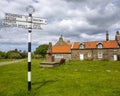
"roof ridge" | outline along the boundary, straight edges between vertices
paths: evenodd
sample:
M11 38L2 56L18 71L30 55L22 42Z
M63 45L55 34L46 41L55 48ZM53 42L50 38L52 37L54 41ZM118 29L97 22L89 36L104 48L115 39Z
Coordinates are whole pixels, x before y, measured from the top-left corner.
M101 41L103 40L99 41L86 41L89 42L107 42L111 41L115 41L117 40L113 40L105 41L107 40ZM85 43L87 42L83 42L81 43Z

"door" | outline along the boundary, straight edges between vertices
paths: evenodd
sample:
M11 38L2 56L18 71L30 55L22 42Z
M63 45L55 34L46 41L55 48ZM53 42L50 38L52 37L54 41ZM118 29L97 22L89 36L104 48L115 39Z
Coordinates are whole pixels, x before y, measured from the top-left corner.
M84 54L80 54L80 60L84 60Z
M114 61L117 61L117 55L112 56L114 57Z

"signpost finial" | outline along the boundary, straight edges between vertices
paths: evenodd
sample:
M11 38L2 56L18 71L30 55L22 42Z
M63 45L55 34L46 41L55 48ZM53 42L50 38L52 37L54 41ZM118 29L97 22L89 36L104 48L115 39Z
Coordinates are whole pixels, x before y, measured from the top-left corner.
M31 5L29 5L26 7L26 11L30 14L34 13L35 12L35 8Z

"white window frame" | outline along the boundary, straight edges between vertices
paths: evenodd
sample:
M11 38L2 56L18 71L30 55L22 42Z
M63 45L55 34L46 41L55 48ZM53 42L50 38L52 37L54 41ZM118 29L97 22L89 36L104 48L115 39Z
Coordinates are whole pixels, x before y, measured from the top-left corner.
M63 54L55 54L55 58L63 58Z
M92 55L89 51L88 53L88 57L91 57Z
M103 58L103 54L100 50L98 53L98 58Z

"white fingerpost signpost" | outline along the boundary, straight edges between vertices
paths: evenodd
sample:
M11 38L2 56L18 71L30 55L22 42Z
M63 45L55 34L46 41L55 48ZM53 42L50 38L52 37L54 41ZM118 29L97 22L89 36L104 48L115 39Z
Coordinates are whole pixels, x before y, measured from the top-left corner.
M28 91L32 90L31 89L31 44L32 46L31 41L31 37L32 29L41 29L41 25L46 24L47 24L47 20L46 19L42 19L37 17L33 18L32 15L32 13L36 12L35 11L34 7L30 5L26 7L26 11L28 12L29 16L15 14L7 13L5 14L5 18L3 23L4 25L10 27L8 26L12 27L25 28L29 29L28 30Z
M29 14L28 21L29 24L28 29L28 90L31 90L31 39L32 25L32 14L35 10L32 6L28 6L26 9L26 10Z

